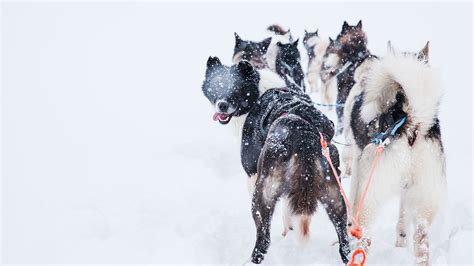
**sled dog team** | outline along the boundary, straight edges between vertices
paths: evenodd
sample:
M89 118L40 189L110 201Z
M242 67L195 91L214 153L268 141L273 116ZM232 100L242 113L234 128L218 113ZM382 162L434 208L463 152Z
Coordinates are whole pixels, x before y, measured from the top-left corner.
M429 228L437 212L446 189L445 160L438 116L438 109L443 92L436 71L429 65L429 42L418 52L398 52L389 42L386 55L374 56L367 47L368 39L360 20L354 27L345 22L336 38L327 41L319 36L318 31L305 33L303 42L308 58L307 71L303 71L298 44L291 32L277 25L268 26L269 37L259 42L244 39L236 33L232 65L225 65L216 57L209 57L202 89L203 93L215 108L213 119L222 124L230 123L238 130L241 141L241 163L248 176L249 191L252 197L251 213L256 227L256 241L250 257L252 263L261 263L271 244L270 233L272 217L277 202L281 200L284 210L283 237L291 230L295 230L302 241L308 240L311 219L319 204L325 209L338 237L340 257L343 263L348 263L351 252L358 248L368 252L371 245L371 226L384 202L396 195L400 198L399 218L396 224L396 247L407 246L408 228L411 224L415 230L413 236L415 264L429 265ZM319 91L323 103L336 107L337 121L336 125L315 106L307 91L313 93ZM350 204L346 204L337 180L342 175L351 176ZM331 142L335 135L343 135L346 144L340 154L337 147ZM360 227L363 237L350 239L348 231L356 223ZM328 144L329 156L323 154L324 143ZM361 208L357 209L363 197Z

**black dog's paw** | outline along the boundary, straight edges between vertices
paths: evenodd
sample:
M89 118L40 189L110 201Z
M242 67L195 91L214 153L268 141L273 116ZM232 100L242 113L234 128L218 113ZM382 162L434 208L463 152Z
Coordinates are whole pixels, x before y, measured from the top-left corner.
M256 264L260 264L263 261L264 257L263 255L259 254L260 255L256 255L252 256L252 263Z
M251 259L252 263L256 264L260 264L263 261L264 257L263 253L259 250L256 248L255 248L252 254L252 258Z
M344 264L347 264L349 262L349 258L351 251L349 245L345 245L347 246L342 246L339 248L339 252L342 260Z

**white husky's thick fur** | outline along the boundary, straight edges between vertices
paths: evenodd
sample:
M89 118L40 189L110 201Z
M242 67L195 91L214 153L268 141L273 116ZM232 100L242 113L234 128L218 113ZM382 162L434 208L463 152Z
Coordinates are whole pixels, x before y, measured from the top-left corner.
M362 74L356 76L356 84L353 88L346 102L344 115L346 142L354 143L354 136L350 125L351 111L354 104L354 98L364 91L364 101L361 108L360 116L364 123L368 123L387 111L388 103L394 103L397 92L402 92L407 100L402 109L407 115L407 122L404 126L406 133L402 133L400 137L394 139L384 150L374 173L361 213L359 222L364 234L367 238L358 243L366 248L370 234L370 226L376 216L377 210L392 196L400 196L400 214L396 229L397 233L396 247L406 246L407 224L409 216L413 223L415 231L413 235L416 263L420 265L429 265L429 253L428 230L438 210L446 190L445 157L440 137L429 136L429 131L437 121L438 107L443 93L437 73L431 67L410 54L391 52L381 60L372 60ZM347 150L343 152L343 159L348 164L347 157L353 157L352 166L351 205L357 206L367 182L368 176L375 157L376 144L368 144L362 151L357 145L353 145ZM410 132L417 135L415 141L410 146L409 141Z

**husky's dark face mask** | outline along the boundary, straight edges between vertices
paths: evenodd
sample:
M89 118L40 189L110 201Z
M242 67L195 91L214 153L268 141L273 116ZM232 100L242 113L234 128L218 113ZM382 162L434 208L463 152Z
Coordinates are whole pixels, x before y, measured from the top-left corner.
M299 40L297 40L292 43L283 44L280 42L277 43L277 45L280 49L279 54L278 52L277 60L280 60L286 64L290 66L294 66L300 62L300 54L298 48L298 44Z
M236 63L242 60L245 60L251 63L256 69L261 69L266 67L266 60L265 56L269 46L271 42L271 37L267 38L260 42L256 42L244 40L235 32L235 45L234 49L233 62Z
M222 124L227 124L233 116L240 116L249 112L252 107L256 102L259 96L258 84L259 80L259 75L249 62L243 61L229 67L222 64L218 57L209 57L207 64L207 68L204 82L202 86L203 93L215 108L214 120L218 121Z

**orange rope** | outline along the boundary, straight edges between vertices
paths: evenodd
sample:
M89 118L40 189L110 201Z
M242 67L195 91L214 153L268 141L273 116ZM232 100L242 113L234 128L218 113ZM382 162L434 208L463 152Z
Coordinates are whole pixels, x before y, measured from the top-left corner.
M362 239L362 231L358 223L365 198L374 174L375 169L377 165L383 151L384 150L383 143L377 147L375 157L369 174L368 181L366 185L356 213L356 217L352 217L351 206L347 196L334 166L331 159L327 143L320 132L320 140L323 152L323 154L326 158L330 165L346 204L350 218L353 222L353 226L350 230L351 234L358 239ZM359 248L354 251L352 257L352 261L347 265L351 266L364 265L366 259L366 255L364 249ZM360 264L355 263L355 256L358 254L362 254L363 258Z
M351 262L348 263L347 266L363 266L365 263L366 258L366 254L364 250L360 248L357 248L352 255ZM360 263L356 263L355 260L356 255L358 255L361 254L362 256L362 261Z
M360 213L362 209L363 203L365 199L367 192L371 183L374 172L380 158L381 154L382 153L384 149L383 146L379 146L376 150L376 154L372 165L368 179L368 181L364 189L364 193L363 191L362 197L359 202L359 206L357 210L356 216L356 220L359 221L360 215Z
M336 170L331 160L327 143L324 139L323 135L320 133L319 132L320 136L321 145L323 149L323 154L326 158L327 159L336 178L336 180L339 186L343 196L345 202L347 207L348 207L350 213L350 209L351 209L349 201L344 189L343 188L340 180Z

